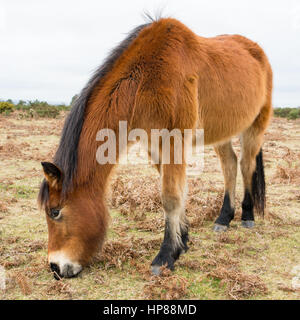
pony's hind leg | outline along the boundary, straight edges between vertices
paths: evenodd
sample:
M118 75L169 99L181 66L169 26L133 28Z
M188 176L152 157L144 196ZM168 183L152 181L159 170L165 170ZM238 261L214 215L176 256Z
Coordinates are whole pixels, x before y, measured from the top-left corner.
M235 190L236 185L237 165L237 159L236 155L233 150L232 146L231 141L224 144L216 146L214 148L220 160L223 173L224 177L225 191L223 205L219 216L215 222L214 231L219 232L226 231L229 226L230 222L234 217Z
M265 202L265 183L262 148L264 133L269 123L272 112L271 102L265 104L260 113L251 126L241 135L242 155L241 162L240 162L244 185L244 198L242 204L242 227L251 228L254 226L254 214L253 210L255 206L258 213L264 214Z
M242 146L242 157L240 162L244 185L244 198L242 204L242 227L251 228L254 226L254 206L258 211L263 213L265 204L265 187L264 172L261 146L263 141L263 132L258 132L255 128L251 127L243 133L241 138Z
M162 166L161 174L162 176L162 202L165 214L165 226L164 239L159 252L151 264L153 274L159 274L161 266L165 265L172 270L174 269L174 263L179 257L181 253L188 250L187 241L188 243L188 224L185 215L185 209L184 205L186 190L186 183L185 164L166 164Z

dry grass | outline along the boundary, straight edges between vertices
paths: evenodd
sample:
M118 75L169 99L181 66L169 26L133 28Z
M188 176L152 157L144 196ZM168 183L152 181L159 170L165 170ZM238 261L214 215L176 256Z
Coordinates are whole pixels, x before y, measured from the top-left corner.
M158 177L148 177L146 180L142 177L136 177L133 181L132 177L128 177L118 176L112 184L111 189L112 194L110 203L113 208L119 208L124 215L128 215L136 212L140 212L144 214L148 212L156 212L161 210L160 188L159 179Z
M174 274L164 266L165 267L161 267L161 276L151 276L148 281L145 285L143 289L144 299L158 299L160 300L181 299L185 298L188 292L188 281L186 278L178 276L179 275Z
M47 295L54 298L58 295L63 296L68 299L71 299L72 297L72 292L73 292L70 285L66 280L63 279L59 281L54 281L47 285L46 291L46 295Z
M267 289L266 285L261 278L255 275L250 275L234 270L230 269L226 269L223 267L218 267L213 271L207 274L214 278L221 280L220 284L226 284L226 289L225 291L229 298L236 299L241 299L250 297L257 294L261 294L263 295L267 293Z

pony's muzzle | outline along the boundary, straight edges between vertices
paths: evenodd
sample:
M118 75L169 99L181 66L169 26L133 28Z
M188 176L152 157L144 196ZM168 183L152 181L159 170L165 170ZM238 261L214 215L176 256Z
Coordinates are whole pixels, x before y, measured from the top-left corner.
M56 253L51 254L49 257L49 264L50 268L53 273L54 277L56 280L60 280L62 278L70 278L75 277L80 273L82 269L81 265L68 259L64 254L56 252Z
M59 280L60 275L60 271L58 265L54 263L50 263L50 268L54 275L54 278L57 280Z

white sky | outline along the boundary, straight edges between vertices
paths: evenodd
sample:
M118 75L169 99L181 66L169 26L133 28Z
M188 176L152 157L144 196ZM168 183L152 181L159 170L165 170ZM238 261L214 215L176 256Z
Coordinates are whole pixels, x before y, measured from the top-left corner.
M143 11L154 13L162 9L164 16L171 16L180 20L202 37L228 33L239 33L259 43L265 50L270 60L274 74L274 106L300 106L300 0L293 0L250 0L246 1L230 0L122 0L97 0L72 1L62 0L0 0L0 98L4 99L45 100L51 102L62 102L69 103L73 95L79 92L97 66L101 64L109 51L134 27L144 22L142 15Z

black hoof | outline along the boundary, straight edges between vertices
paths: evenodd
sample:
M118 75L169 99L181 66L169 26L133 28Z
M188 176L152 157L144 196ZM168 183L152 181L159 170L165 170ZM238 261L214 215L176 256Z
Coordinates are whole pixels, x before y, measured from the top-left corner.
M168 267L166 268L170 269L168 270L174 271L175 267L174 269L174 262L170 263L163 263L159 261L155 263L152 263L151 266L151 273L154 275L160 275L161 273L161 269L163 265Z
M253 220L242 220L241 225L242 227L247 228L252 228L256 225L255 224Z
M151 269L153 274L160 274L160 267L164 265L166 265L167 268L173 271L174 269L174 264L175 260L168 252L160 251L151 264Z
M229 226L223 225L221 225L216 223L213 228L213 231L216 232L223 232L227 231L228 227Z
M157 275L158 277L161 273L161 266L157 265L152 265L151 268L151 272L153 275Z

